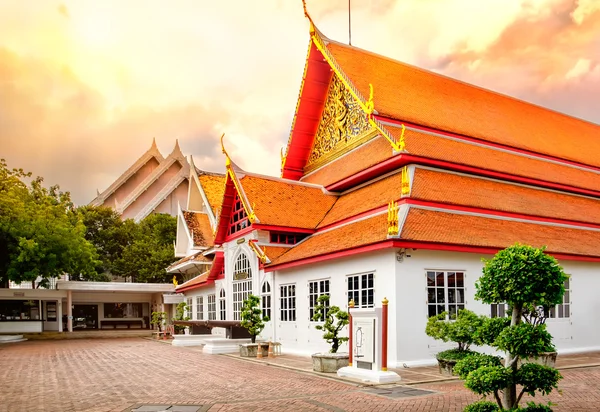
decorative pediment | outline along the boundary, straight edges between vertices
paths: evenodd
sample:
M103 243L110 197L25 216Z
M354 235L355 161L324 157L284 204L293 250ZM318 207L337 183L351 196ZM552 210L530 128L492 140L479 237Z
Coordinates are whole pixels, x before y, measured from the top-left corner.
M305 171L313 170L340 155L347 150L358 145L376 134L377 130L371 126L367 115L360 104L337 76L333 76L329 87L328 96L325 102L320 122L306 166Z

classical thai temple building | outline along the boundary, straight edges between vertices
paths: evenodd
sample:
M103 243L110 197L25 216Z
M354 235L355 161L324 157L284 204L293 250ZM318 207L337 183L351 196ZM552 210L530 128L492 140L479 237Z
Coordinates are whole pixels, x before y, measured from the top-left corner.
M177 214L178 204L186 204L188 195L189 185L190 165L181 150L177 141L171 154L165 157L159 151L154 139L151 147L130 167L102 193L98 192L97 197L89 204L95 206L105 205L112 208L121 214L124 219L131 218L138 222L152 213L166 213L173 216Z
M309 48L290 137L282 159L282 178L263 176L240 169L224 150L227 172L220 192L196 178L197 191L191 191L186 211L181 211L176 251L186 256L168 270L199 275L177 287L191 306L192 319L239 320L242 303L250 293L261 296L263 313L271 318L261 337L281 342L284 351L308 354L328 349L312 319L317 296L329 293L332 304L346 308L351 298L359 308L378 307L386 297L390 307L389 367L429 363L437 352L449 347L424 335L428 316L467 308L481 314L502 315L505 307L486 305L474 299L475 283L482 271L482 258L490 258L499 250L518 242L538 247L546 246L570 274L563 303L549 311L547 323L560 353L600 349L600 329L589 326L599 322L598 301L595 292L600 286L600 126L327 39L311 22Z

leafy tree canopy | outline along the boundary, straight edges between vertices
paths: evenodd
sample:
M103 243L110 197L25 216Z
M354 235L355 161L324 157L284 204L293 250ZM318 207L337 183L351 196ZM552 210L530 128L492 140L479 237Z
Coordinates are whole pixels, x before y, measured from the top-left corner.
M31 180L31 173L27 173L20 169L9 169L4 159L0 159L0 284L5 285L11 280L18 283L32 281L41 278L42 282L66 274L76 274L86 279L94 279L97 275L95 268L97 264L97 255L94 246L84 238L85 228L71 201L69 192L61 192L59 186L43 187L43 180L40 176Z

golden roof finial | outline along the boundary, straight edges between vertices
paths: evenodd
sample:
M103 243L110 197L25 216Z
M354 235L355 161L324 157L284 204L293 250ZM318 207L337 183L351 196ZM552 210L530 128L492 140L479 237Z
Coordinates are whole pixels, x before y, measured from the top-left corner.
M173 284L176 288L178 286L178 282L176 278L176 275L174 275L173 278Z
M314 23L307 10L306 0L302 0L304 13L305 17L309 20L310 24L310 31L311 35L314 33L315 29Z
M409 173L408 166L404 166L401 173L402 173L401 188L401 195L403 196L410 195L411 190L410 183L410 178Z
M230 157L229 156L224 146L224 138L225 134L224 132L221 136L220 141L221 141L222 153L225 154L226 158L226 167L230 167L231 163Z

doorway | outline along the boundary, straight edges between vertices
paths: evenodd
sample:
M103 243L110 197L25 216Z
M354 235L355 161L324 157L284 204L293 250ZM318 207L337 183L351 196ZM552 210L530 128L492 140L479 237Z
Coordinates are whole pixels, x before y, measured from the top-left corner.
M82 304L75 304L73 311L73 330L81 330L98 329L98 305Z

